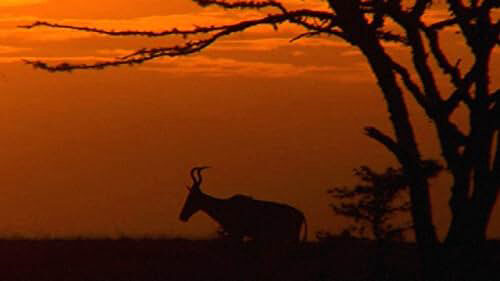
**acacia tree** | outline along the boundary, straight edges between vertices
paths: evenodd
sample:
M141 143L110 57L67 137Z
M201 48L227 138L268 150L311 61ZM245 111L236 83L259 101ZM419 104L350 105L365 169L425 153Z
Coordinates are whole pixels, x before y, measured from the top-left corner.
M449 203L452 214L452 218L445 243L451 247L479 244L485 240L486 228L499 192L500 180L500 141L494 141L500 130L500 90L490 90L489 66L493 48L499 44L500 22L492 16L493 11L500 7L500 2L496 0L444 0L450 13L448 18L432 23L426 23L422 18L430 11L433 0L328 0L329 11L302 9L291 10L278 0L191 0L202 6L216 6L227 9L269 9L267 15L226 25L198 27L183 30L175 28L158 32L148 31L117 31L44 22L36 22L23 28L42 27L63 28L115 36L143 36L154 37L181 36L184 40L182 44L141 49L118 59L90 64L76 64L66 63L50 65L42 61L25 61L37 68L55 72L82 69L100 69L111 66L138 64L161 57L171 57L188 55L201 51L220 39L256 26L271 25L278 29L279 24L290 23L303 27L306 31L291 40L320 35L336 36L359 48L374 73L385 100L393 129L393 136L369 126L365 131L367 135L381 143L397 158L409 180L411 204L411 209L417 242L423 258L425 268L430 269L434 263L435 251L438 241L432 219L428 182L421 163L421 153L416 141L414 128L410 122L405 92L410 94L424 111L436 129L442 155L453 178L451 189L452 193ZM473 60L472 65L467 68L460 66L459 61L452 62L441 47L439 37L444 29L456 28L467 45ZM415 73L389 54L382 45L385 40L403 45L411 51L411 63ZM461 129L450 117L459 107L464 107L468 114L468 131ZM441 72L449 78L452 90L447 92L436 83L436 72ZM398 26L399 33L388 29L388 19ZM438 69L431 68L431 58L437 63Z
M357 184L352 186L340 186L328 189L327 193L333 198L340 201L331 203L330 206L336 214L355 220L357 224L348 229L355 232L363 236L367 227L376 241L389 240L412 228L411 224L406 224L394 225L393 221L393 217L398 214L407 212L411 210L411 204L406 198L409 184L408 179L401 167L396 169L392 167L387 168L383 173L379 173L366 166L362 166L354 170L354 175L361 181ZM435 160L423 160L422 165L425 173L428 178L436 177L444 168Z
M356 225L350 225L343 233L354 233L364 237L367 229L376 242L376 251L374 257L374 270L372 278L376 280L390 280L390 273L385 262L387 241L396 240L402 241L404 232L413 229L412 223L403 222L395 223L394 217L401 214L406 214L411 210L411 205L408 199L408 180L401 168L396 169L391 167L387 168L383 173L379 173L366 166L362 166L354 170L354 174L360 182L352 186L339 186L328 190L328 194L336 201L329 204L335 214L354 220ZM429 178L437 176L443 168L436 160L424 160L422 164L426 174Z
M398 213L404 213L409 211L411 207L409 201L395 203L396 200L401 198L407 186L402 180L402 176L401 172L391 167L381 174L377 173L365 165L359 168L354 170L354 174L362 182L351 187L344 186L336 187L328 190L328 194L335 199L340 201L329 204L335 214L355 220L356 225L349 226L348 231L356 233L362 237L364 237L367 227L376 241L390 240L411 227L404 225L394 226L391 222L391 218Z
M378 173L366 166L362 166L354 170L354 175L361 181L353 186L340 186L332 188L327 191L330 196L339 201L331 203L330 206L334 213L354 220L356 224L349 227L348 229L362 236L365 234L367 227L376 241L381 241L392 240L401 236L406 231L412 229L412 224L404 223L394 225L394 216L403 213L408 213L411 209L411 204L406 198L409 184L406 176L401 168L396 169L391 167L387 168L383 173ZM423 165L429 178L437 176L443 167L433 160L424 160Z

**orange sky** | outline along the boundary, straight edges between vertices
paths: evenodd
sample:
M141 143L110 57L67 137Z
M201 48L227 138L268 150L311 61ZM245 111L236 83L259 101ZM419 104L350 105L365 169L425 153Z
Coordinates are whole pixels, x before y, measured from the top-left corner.
M190 182L188 171L194 165L204 164L214 166L207 174L203 189L208 193L223 197L236 193L245 193L261 199L287 202L305 211L312 233L319 230L340 231L346 222L334 216L328 207L329 200L325 192L328 187L353 183L352 169L364 163L379 169L395 163L390 154L362 134L363 126L374 125L388 132L390 126L382 98L365 60L356 50L340 40L323 38L302 40L292 44L287 41L300 31L292 26L284 26L276 33L270 26L235 35L196 55L184 58L164 59L139 66L98 71L52 74L34 70L20 62L22 58L43 58L50 61L66 60L79 62L114 57L138 48L169 44L169 39L111 38L85 33L47 29L23 30L14 27L37 20L119 29L161 29L175 26L190 27L194 24L228 23L258 15L254 12L231 12L213 8L201 9L188 0L17 0L1 0L0 6L0 145L3 154L0 163L0 236L14 235L146 235L205 236L215 233L215 224L203 215L197 215L187 224L178 223L177 217L186 194L184 185ZM439 157L431 124L410 101L421 148L426 158ZM433 196L436 223L442 236L448 223L446 175L434 181ZM467 62L467 51L457 35L449 31L444 36L448 51ZM497 207L489 229L490 237L500 237L500 211ZM326 3L319 0L292 0L285 3L322 9ZM497 47L492 58L492 80L499 76L500 55ZM387 48L404 62L408 61L407 50L391 44ZM434 20L446 16L446 11L437 7L428 20Z

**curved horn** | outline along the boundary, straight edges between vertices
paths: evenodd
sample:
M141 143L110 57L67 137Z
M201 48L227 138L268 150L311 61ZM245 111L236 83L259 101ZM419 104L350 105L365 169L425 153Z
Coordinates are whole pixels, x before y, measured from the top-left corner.
M205 169L210 168L209 166L201 166L199 167L194 167L192 168L190 173L194 183L196 184L200 184L202 180L201 173L201 171ZM196 179L195 172L197 173L198 177L198 179Z
M190 174L192 178L193 182L194 184L195 182L195 184L199 182L196 178L195 175L195 171L199 168L195 167L191 169Z
M197 169L197 173L199 180L198 184L199 182L201 185L202 179L201 172L202 170L210 168L210 166L201 166L203 167L198 167Z

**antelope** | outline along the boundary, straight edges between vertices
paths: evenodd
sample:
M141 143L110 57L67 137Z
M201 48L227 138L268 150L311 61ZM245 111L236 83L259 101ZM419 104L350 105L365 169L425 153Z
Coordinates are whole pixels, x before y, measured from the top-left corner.
M299 243L302 225L304 225L304 229L302 241L307 240L307 226L305 217L303 213L297 209L288 205L273 202L257 200L249 196L238 194L226 199L216 198L202 192L201 188L202 178L201 172L209 167L205 166L201 167L193 167L190 173L193 183L191 187L186 186L189 192L181 212L179 219L184 222L188 221L192 215L201 210L217 222L221 227L224 233L230 238L241 242L245 237L257 242L272 243Z

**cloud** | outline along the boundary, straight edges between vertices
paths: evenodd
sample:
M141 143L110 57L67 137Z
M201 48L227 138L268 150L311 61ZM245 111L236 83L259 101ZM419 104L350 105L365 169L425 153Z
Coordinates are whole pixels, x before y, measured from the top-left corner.
M90 38L94 35L88 33L73 31L53 30L31 30L9 29L4 30L0 30L0 40L6 41L23 43L30 42L30 43L57 42L70 40L84 38Z
M42 61L52 63L71 62L92 63L90 62L109 60L109 57L89 56L81 56L77 57L75 56L53 57L36 57L16 56L7 56L3 57L0 57L0 63L20 63L25 60L32 61Z
M292 54L292 56L297 57L305 55L305 52L301 51L294 51L290 54Z
M0 7L20 6L27 5L40 4L38 3L46 2L46 0L1 0L0 3Z
M328 10L328 3L327 1L319 0L283 0L281 1L285 6L286 8L291 9L298 9L305 8L315 10Z
M162 72L174 76L180 76L199 75L209 77L235 77L268 78L309 78L334 80L340 82L373 82L374 80L369 68L365 63L356 63L337 65L327 65L299 64L263 61L248 61L243 59L223 58L217 58L200 55L194 56L170 58L162 58L137 67L137 70ZM0 57L0 63L20 63L24 60L39 60L55 64L63 62L84 63L89 63L108 60L130 53L132 50L120 49L102 49L96 51L96 55L82 56L49 56L44 57L8 56ZM0 51L5 49L5 53L10 52L16 52L19 48L6 47L0 47ZM293 54L299 56L304 55L300 52Z
M281 78L306 77L337 80L341 82L362 81L373 81L373 77L369 74L370 70L366 64L354 64L346 67L342 67L331 65L327 66L307 65L297 65L289 63L281 63L263 62L247 61L224 58L215 58L204 56L197 56L193 57L171 58L162 59L152 64L140 67L141 70L150 71L157 71L167 73L171 75L203 75L211 77L240 76L240 77Z
M287 38L264 38L262 39L247 39L243 40L235 39L229 39L219 42L211 47L212 50L233 51L267 51L285 47L294 47L298 46L303 47L335 47L346 48L351 47L349 44L343 41L324 38L307 38L292 42Z
M200 56L169 58L164 58L139 66L137 70L161 72L174 76L188 76L193 75L211 77L236 77L263 78L310 78L334 80L340 82L372 82L374 79L367 65L362 63L356 63L345 66L329 65L325 66L313 65L300 65L289 63L279 63L239 60L227 58L216 58L198 55ZM22 63L23 60L39 60L55 64L63 62L86 63L109 60L116 56L128 53L128 50L115 49L111 50L99 50L98 53L104 56L71 56L49 57L32 57L10 56L0 57L0 63Z
M425 12L422 18L425 23L430 24L448 19L450 18L450 12L446 9L429 9L429 10Z
M115 48L117 49L101 49L96 51L97 54L114 57L122 57L131 54L135 50Z
M339 54L342 56L348 57L353 56L362 56L362 52L359 50L346 50L348 51L344 51Z
M32 49L30 48L25 48L9 46L4 45L0 45L0 54L9 54L19 52L28 51Z

